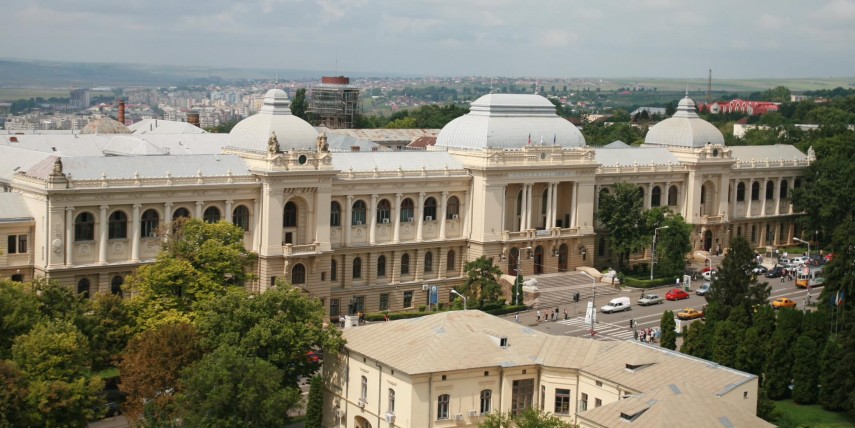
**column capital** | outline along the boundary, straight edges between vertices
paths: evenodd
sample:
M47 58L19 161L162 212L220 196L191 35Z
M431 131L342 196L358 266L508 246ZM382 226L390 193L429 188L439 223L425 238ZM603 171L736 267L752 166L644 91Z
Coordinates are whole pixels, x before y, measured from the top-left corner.
M195 202L196 206L201 206L205 203L202 201L197 201Z
M228 205L232 205L234 202L234 201L230 199L231 200L227 200L224 202Z
M443 191L442 194L443 198L447 198L447 197L449 193L448 191Z
M346 198L348 201L352 201L353 197L352 195L347 195Z
M72 207L66 207L65 210L66 212L70 212L69 213L74 211L74 208Z
M142 204L138 203L134 203L136 204L133 204L133 208L135 209L139 209L142 208Z
M98 208L100 208L100 210L104 211L108 209L109 209L109 205L102 205Z
M378 194L374 193L376 194L372 194L371 196L372 200L376 200L378 198Z

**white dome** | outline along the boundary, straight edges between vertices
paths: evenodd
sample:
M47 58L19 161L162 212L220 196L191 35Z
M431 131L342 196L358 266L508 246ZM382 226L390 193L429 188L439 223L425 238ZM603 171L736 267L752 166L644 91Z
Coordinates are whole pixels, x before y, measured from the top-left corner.
M292 114L290 108L290 102L286 93L278 89L272 89L265 94L263 105L258 113L243 120L234 126L230 133L228 146L235 149L256 152L266 153L268 141L274 131L282 151L288 151L294 149L315 150L318 133L308 122Z
M665 146L696 147L702 147L708 143L724 145L724 138L721 132L713 125L699 117L695 110L695 103L687 96L679 102L676 113L670 118L662 121L650 128L645 138L645 144Z
M547 99L539 95L523 94L490 94L481 97L472 103L469 113L452 121L441 130L437 138L436 146L443 147L469 149L480 149L495 148L500 149L524 147L528 144L537 145L542 141L544 145L567 147L585 147L585 141L580 131L570 122L558 116L555 112L555 106Z

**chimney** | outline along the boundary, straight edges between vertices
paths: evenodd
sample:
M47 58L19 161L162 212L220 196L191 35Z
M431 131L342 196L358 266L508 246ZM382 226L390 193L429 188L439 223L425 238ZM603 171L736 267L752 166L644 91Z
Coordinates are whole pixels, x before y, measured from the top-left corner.
M358 146L354 145L356 146L351 146L351 152L359 152L360 150L360 146Z
M192 112L187 114L187 122L197 127L200 127L200 120L199 113L195 112Z
M125 101L123 100L119 100L118 105L118 122L124 125L125 123Z

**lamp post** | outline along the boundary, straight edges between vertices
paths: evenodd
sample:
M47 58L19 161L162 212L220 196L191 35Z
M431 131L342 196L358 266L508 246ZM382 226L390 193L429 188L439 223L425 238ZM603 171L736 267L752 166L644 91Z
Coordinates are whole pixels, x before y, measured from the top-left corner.
M811 252L810 247L810 242L806 241L803 240L796 237L793 237L794 240L802 243L807 244L808 250L808 260L810 260L810 256Z
M657 232L660 230L669 228L669 226L663 226L654 229L653 241L652 248L651 256L650 277L651 282L654 277L654 269L656 253L656 244Z
M592 279L592 305L590 317L590 335L592 340L595 333L594 328L595 319L596 313L596 278L584 271L579 272L587 276Z
M464 296L454 289L451 289L451 293L452 293L462 298L464 302L464 311L467 310L467 297Z

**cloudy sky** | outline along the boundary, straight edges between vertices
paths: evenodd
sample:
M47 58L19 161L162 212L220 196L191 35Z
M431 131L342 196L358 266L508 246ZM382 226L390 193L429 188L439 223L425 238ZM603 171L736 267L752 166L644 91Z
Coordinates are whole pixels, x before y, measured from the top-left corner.
M838 77L855 75L855 0L727 0L705 1L669 0L423 0L4 0L0 40L0 57L85 62L113 62L222 67L317 70L331 73L374 72L445 76L454 75L572 77L705 77L708 67L720 78L793 77Z

